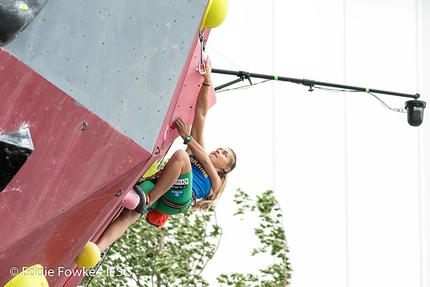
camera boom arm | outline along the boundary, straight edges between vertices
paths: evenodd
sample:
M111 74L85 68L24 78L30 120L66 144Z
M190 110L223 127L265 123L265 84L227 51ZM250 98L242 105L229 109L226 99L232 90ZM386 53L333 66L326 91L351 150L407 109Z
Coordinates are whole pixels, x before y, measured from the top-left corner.
M301 84L309 87L309 91L313 91L313 86L322 86L361 92L383 94L402 97L411 98L415 99L406 102L405 105L408 115L408 123L413 126L418 126L422 123L423 119L424 108L426 107L426 102L417 100L420 98L420 94L410 94L395 92L360 87L329 83L322 82L306 79L301 79L269 75L252 73L241 71L232 71L212 68L212 73L216 73L228 75L233 75L240 78L215 88L215 92L230 85L231 85L247 79L252 86L251 77L269 80L292 82L292 83Z
M406 97L416 99L420 98L420 94L408 94L388 91L372 89L360 87L352 86L330 83L321 82L307 79L301 79L270 75L252 73L241 71L234 71L218 69L213 68L211 73L217 73L229 75L234 75L241 78L221 86L215 88L215 91L224 88L229 85L236 83L244 79L249 79L250 81L251 77L278 81L283 81L295 83L311 87L310 88L312 91L314 86L322 86L331 87L350 90L355 91L371 93L375 93L391 95L395 96Z

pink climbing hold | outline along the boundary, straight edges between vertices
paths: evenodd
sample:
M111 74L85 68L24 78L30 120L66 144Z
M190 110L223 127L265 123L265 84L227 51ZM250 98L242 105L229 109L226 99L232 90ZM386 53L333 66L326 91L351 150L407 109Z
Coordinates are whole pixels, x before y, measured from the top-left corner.
M128 193L124 196L121 202L121 205L130 210L134 210L136 208L140 201L140 197L139 196L134 189L130 189Z

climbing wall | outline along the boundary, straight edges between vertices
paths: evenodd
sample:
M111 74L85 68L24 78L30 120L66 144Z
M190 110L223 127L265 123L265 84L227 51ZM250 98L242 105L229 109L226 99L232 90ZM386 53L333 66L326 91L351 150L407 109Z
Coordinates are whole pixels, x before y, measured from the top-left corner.
M0 238L0 284L4 284L14 276L11 269L20 271L35 264L40 264L47 270L54 270L53 275L47 277L50 286L76 286L82 278L57 270L79 270L73 261L87 241L96 241L106 227L122 209L120 202L136 181L154 162L165 155L177 135L172 123L178 115L191 124L194 104L201 82L201 76L196 70L200 60L199 27L207 3L182 0L174 1L124 1L107 3L99 0L83 2L59 0L44 2L35 13L30 4L27 10L20 3L12 1L16 9L0 10L0 15L18 10L20 20L24 13L34 13L19 23L24 25L10 40L4 41L0 51L0 141L25 130L32 145L28 148L14 148L22 153L19 166L6 181L0 193L0 228L3 232ZM216 101L211 92L211 105ZM7 161L9 150L2 159ZM0 0L3 9L6 2Z
M188 56L190 50L193 45L205 7L206 1L129 0L108 2L102 0L82 1L73 1L62 0L48 2L31 24L21 32L17 38L5 46L6 50L75 100L77 105L82 105L147 150L152 152L158 135L154 130L160 129Z

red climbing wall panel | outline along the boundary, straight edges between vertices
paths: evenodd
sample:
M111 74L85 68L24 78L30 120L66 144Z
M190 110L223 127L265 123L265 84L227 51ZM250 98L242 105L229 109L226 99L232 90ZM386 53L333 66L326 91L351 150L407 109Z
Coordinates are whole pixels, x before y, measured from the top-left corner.
M194 48L190 52L161 129L153 131L159 134L158 139L153 151L147 151L74 100L6 51L0 48L0 104L0 133L5 134L25 127L29 129L34 147L32 155L0 194L0 228L3 232L0 238L0 284L4 284L12 278L9 271L13 267L23 268L39 263L47 269L77 269L74 259L88 240L96 241L105 228L121 209L119 202L144 171L148 169L154 160L159 159L166 154L177 133L171 125L179 115L188 123L192 123L194 104L203 78L196 70L200 57L200 46L196 35ZM82 279L78 276L68 276L64 273L55 273L47 278L50 286L76 286ZM210 105L215 104L215 95L213 89L210 95ZM121 189L122 195L116 196Z

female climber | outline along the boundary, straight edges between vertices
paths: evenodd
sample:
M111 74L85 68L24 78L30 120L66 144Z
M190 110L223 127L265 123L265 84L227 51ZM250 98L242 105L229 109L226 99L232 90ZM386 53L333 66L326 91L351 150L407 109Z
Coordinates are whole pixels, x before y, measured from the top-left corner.
M191 128L180 118L176 119L175 124L179 134L187 146L186 150L177 150L171 157L157 178L155 184L150 191L145 190L145 180L141 185L137 185L133 188L140 196L140 203L135 210L124 209L119 217L109 225L102 235L97 245L102 252L109 246L116 240L121 237L128 227L139 219L146 211L154 209L163 214L171 215L184 212L195 203L194 207L205 211L209 209L213 202L220 197L226 186L227 176L236 166L236 154L231 148L219 148L207 154L204 148L203 132L208 106L209 87L211 86L211 64L208 57L205 62L205 68L202 74L203 80L195 105L194 117Z

